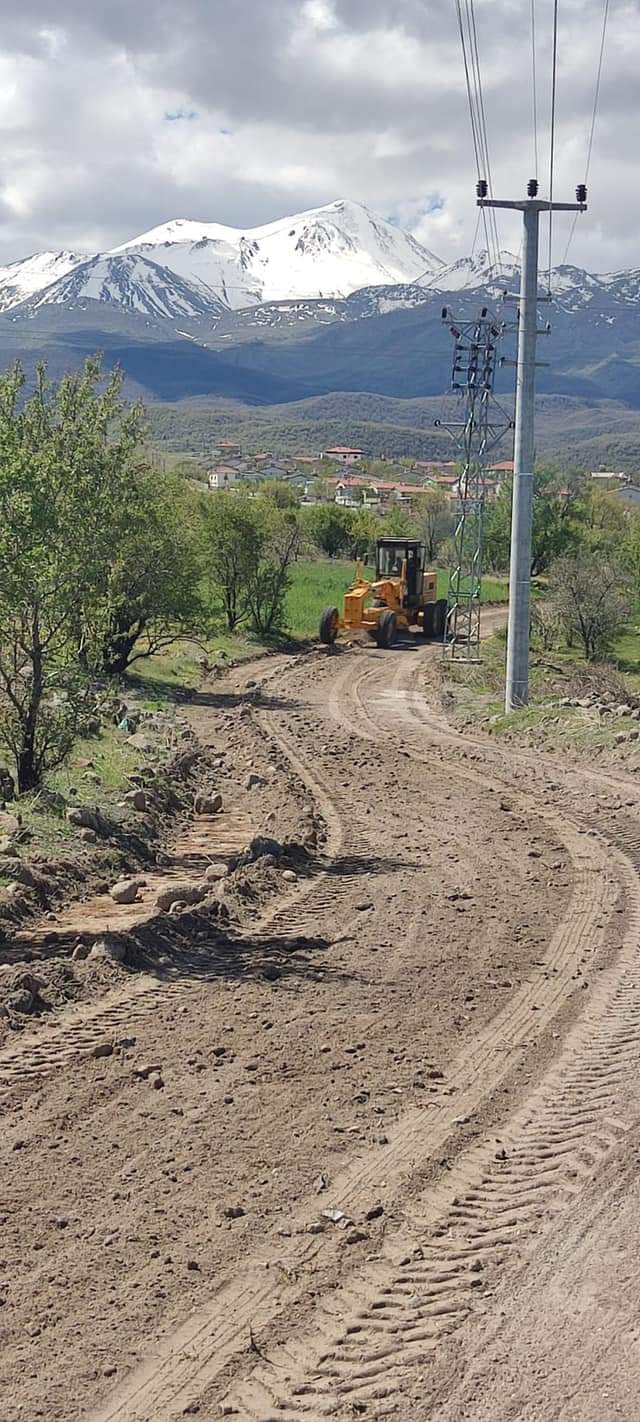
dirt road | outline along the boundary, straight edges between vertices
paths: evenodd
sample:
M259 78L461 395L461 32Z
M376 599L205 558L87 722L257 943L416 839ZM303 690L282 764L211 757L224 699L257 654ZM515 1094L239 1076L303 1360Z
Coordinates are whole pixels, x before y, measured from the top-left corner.
M268 660L231 676L215 701L191 712L199 736L220 745L229 711L253 681L234 754L240 767L259 765L265 789L229 800L229 820L275 833L313 816L322 829L320 852L281 893L257 903L235 935L210 928L188 952L131 975L100 1003L77 1005L0 1051L2 1216L0 1255L0 1392L5 1422L168 1422L179 1417L300 1418L506 1419L631 1417L640 1310L619 1234L633 1221L640 1030L639 924L640 791L624 778L459 736L427 703L423 681L430 650L416 640L389 653L367 647ZM105 1058L90 1055L109 1031L116 1049Z

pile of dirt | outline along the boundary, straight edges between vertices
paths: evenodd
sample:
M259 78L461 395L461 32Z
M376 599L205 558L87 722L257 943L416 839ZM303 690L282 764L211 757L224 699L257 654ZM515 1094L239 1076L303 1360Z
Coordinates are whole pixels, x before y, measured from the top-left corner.
M14 876L0 909L6 928L0 956L24 972L30 964L42 985L37 999L0 1020L0 1037L37 1023L71 1000L88 1000L145 972L161 979L197 972L207 977L269 906L320 868L327 826L303 781L259 719L256 703L264 693L254 686L237 690L232 685L217 697L220 706L211 707L208 693L175 719L173 753L165 766L148 762L129 778L131 784L116 809L86 806L74 813L75 839L71 855L57 862L11 858L5 869Z
M39 1020L73 1002L86 1000L116 985L122 976L112 961L96 955L86 963L58 958L28 966L23 963L13 966L0 964L0 1042L7 1041L13 1033L33 1028Z
M75 831L69 850L54 860L33 849L17 835L0 862L0 960L12 943L12 930L79 897L98 892L115 879L163 859L161 845L175 825L192 812L195 795L211 777L207 758L189 731L184 731L168 762L146 765L128 777L129 786L118 806L63 806L62 812Z

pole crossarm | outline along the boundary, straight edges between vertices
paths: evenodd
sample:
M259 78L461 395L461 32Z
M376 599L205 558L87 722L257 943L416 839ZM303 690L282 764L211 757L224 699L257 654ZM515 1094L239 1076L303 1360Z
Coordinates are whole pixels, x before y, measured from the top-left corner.
M552 202L542 199L526 199L513 201L484 198L477 198L477 206L481 208L489 207L501 209L518 210L523 212L532 211L542 212L559 211L582 212L587 210L587 203L572 203Z

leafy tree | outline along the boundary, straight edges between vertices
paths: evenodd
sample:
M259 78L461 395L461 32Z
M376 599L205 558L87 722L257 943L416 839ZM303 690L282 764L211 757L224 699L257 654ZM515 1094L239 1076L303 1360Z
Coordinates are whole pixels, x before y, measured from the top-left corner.
M630 516L626 525L625 537L621 549L622 561L630 579L636 603L640 600L640 513L635 513Z
M353 519L353 515L350 510L335 504L313 506L303 511L303 529L312 544L329 557L335 557L348 551L350 544Z
M221 601L227 627L231 632L247 621L259 636L268 636L282 630L286 595L289 585L291 564L298 554L301 538L301 531L295 508L281 508L267 493L252 499L245 495L220 493L205 499L202 505L205 574Z
M582 549L578 552L564 556L553 565L549 580L549 602L565 634L569 639L578 638L582 645L586 660L591 661L604 656L622 630L629 611L629 587L622 568L618 562L603 559L599 553Z
M383 537L409 538L419 537L419 530L415 516L407 508L397 505L389 508L384 517Z
M419 534L425 546L427 565L433 565L441 548L452 532L453 518L448 497L442 490L433 489L425 492L416 503L416 512L419 525Z
M301 531L294 510L280 507L269 499L264 497L256 510L259 532L256 561L249 574L246 590L246 600L253 631L260 636L270 636L283 630L286 596L290 583L290 567L300 549Z
M596 488L588 491L588 495L583 504L585 528L585 539L593 550L607 553L619 551L624 541L627 527L628 516L623 504L610 492Z
M25 399L25 376L19 364L0 377L0 741L15 759L19 791L29 791L39 783L46 770L62 762L71 747L85 697L79 674L78 655L84 635L83 607L94 597L109 542L108 527L113 506L121 504L143 436L139 410L126 411L120 400L121 376L114 375L104 384L99 361L90 358L82 371L68 375L55 387L40 366L33 395Z
M300 498L298 490L289 481L273 479L260 482L259 491L270 499L277 508L284 509L296 509L300 503Z
M382 525L380 520L372 510L361 507L354 512L351 523L350 550L350 556L355 560L370 561L377 538L381 536Z
M320 476L314 478L310 486L312 496L317 500L324 502L328 502L332 500L334 491L333 487L327 478Z
M202 504L204 558L207 576L221 602L227 628L231 633L248 615L247 590L262 551L262 546L259 527L258 502L243 494L219 492L203 499Z
M112 524L112 550L104 565L104 580L86 613L92 651L91 662L111 674L122 674L132 663L163 651L179 638L203 625L204 615L200 592L202 565L196 497L180 477L142 471L132 478L127 498L123 500L119 519Z
M533 578L547 571L555 560L576 548L583 535L584 513L578 497L572 490L565 494L557 470L542 469L536 472L534 483L531 573ZM506 571L509 565L511 522L512 481L505 479L494 502L487 507L485 523L485 548L489 565L499 571Z

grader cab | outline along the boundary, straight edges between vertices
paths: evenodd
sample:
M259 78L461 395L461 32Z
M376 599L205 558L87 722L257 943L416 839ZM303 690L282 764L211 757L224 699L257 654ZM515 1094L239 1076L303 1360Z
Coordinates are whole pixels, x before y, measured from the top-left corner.
M390 538L377 540L375 580L371 582L364 578L361 564L357 562L354 584L345 594L342 615L335 606L325 609L320 622L320 640L329 646L335 641L339 631L367 631L381 648L391 646L400 631L416 626L426 638L442 639L445 629L448 601L437 598L437 573L425 570L425 548L418 540Z

